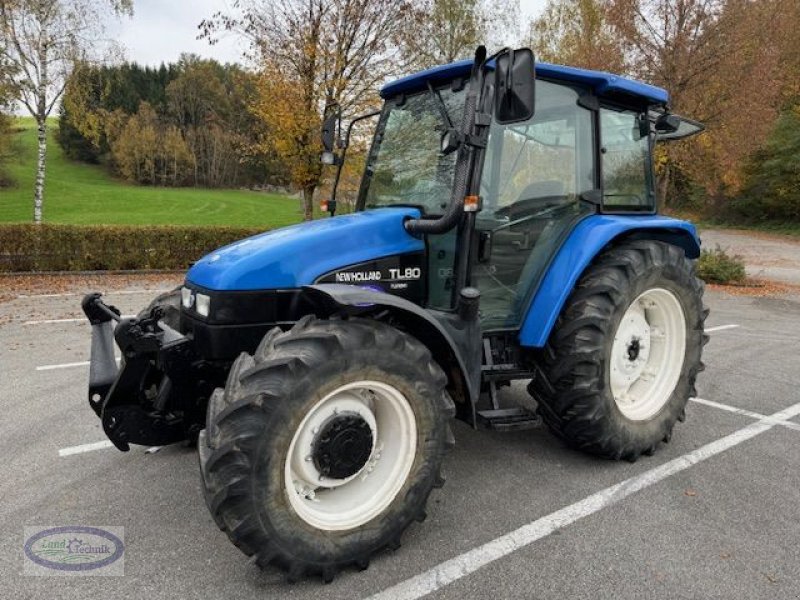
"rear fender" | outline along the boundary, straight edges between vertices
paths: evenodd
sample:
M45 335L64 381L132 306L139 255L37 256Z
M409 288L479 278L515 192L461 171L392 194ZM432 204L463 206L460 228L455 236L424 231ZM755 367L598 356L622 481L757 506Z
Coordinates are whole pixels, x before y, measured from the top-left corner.
M570 234L553 258L525 314L519 336L521 346L541 348L546 344L556 320L579 278L598 254L611 244L630 239L652 239L672 244L683 249L687 257L694 259L700 255L700 242L695 227L688 222L662 216L632 216L594 215L581 221Z
M342 312L355 316L385 316L425 344L448 377L448 389L456 402L467 402L473 407L479 396L481 365L481 332L477 320L473 323L460 320L456 314L427 310L401 297L354 286L335 284L318 284L302 288L309 299L318 309L318 316L327 316Z

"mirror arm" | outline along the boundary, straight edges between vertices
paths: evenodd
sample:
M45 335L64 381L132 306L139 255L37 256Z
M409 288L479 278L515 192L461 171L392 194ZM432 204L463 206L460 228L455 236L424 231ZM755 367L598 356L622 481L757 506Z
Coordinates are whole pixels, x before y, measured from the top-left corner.
M337 169L332 187L331 196L328 205L331 216L335 215L336 207L336 197L337 189L340 179L350 141L352 131L355 124L366 119L381 115L381 110L377 110L359 116L353 119L349 124L344 140L339 140L339 146L342 150L342 154L337 161Z

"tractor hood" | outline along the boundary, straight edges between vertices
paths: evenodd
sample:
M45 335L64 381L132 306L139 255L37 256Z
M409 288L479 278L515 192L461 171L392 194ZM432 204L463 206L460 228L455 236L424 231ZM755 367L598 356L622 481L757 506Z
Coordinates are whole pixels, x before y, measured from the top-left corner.
M257 235L234 243L213 252L199 260L187 273L187 283L217 291L239 291L273 289L289 289L311 284L321 276L339 268L383 257L424 250L424 242L406 232L402 222L409 218L420 218L420 210L408 207L391 207L371 210L298 224Z

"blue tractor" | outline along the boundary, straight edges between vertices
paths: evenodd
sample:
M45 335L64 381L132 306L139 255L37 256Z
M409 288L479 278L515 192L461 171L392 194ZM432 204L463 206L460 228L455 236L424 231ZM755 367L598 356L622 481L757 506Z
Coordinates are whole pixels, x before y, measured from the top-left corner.
M441 464L453 441L451 418L500 430L523 429L541 422L572 447L604 457L633 461L668 441L695 389L704 341L703 287L694 271L701 244L692 224L657 214L653 164L655 143L694 134L701 125L670 113L666 90L605 73L534 62L530 49L504 50L490 57L481 46L473 59L423 71L386 85L354 212L264 233L212 252L191 267L181 288L158 298L135 319L123 319L95 293L84 298L83 307L93 326L89 400L110 440L123 452L132 444L162 445L188 439L197 442L206 502L217 524L240 549L262 567L277 565L292 581L307 575L330 580L344 567L366 568L377 551L397 547L410 522L423 520L429 493L442 485ZM350 131L342 140L340 115L330 114L323 126L324 163L341 166ZM497 388L524 379L535 402L513 407L499 402ZM123 354L120 367L113 358L115 341Z

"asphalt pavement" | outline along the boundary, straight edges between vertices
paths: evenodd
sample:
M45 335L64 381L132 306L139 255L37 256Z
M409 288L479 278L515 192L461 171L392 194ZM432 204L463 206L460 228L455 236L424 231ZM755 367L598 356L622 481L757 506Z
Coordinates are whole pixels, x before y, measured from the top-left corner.
M701 233L704 249L713 249L718 246L731 254L737 254L744 259L747 275L752 278L771 280L800 286L800 241L797 237L742 230L723 230L703 229Z
M3 417L0 424L0 598L360 598L380 594L386 598L416 598L428 594L436 598L800 598L800 398L797 381L800 365L800 297L750 298L709 291L709 342L697 395L670 443L633 464L595 459L569 449L544 429L509 433L473 430L461 423L455 424L456 448L446 461L447 484L430 497L427 521L409 528L399 549L378 555L366 572L344 572L329 586L314 578L290 586L277 570L260 571L217 530L202 499L196 451L178 444L149 454L140 446L125 454L108 447L87 451L82 446L105 440L100 424L86 402L90 328L80 320L79 296L28 297L0 304L0 383ZM23 575L23 527L77 525L125 528L124 577L35 577ZM150 292L108 295L126 313L136 313L154 294ZM505 402L529 402L522 383L502 392Z

